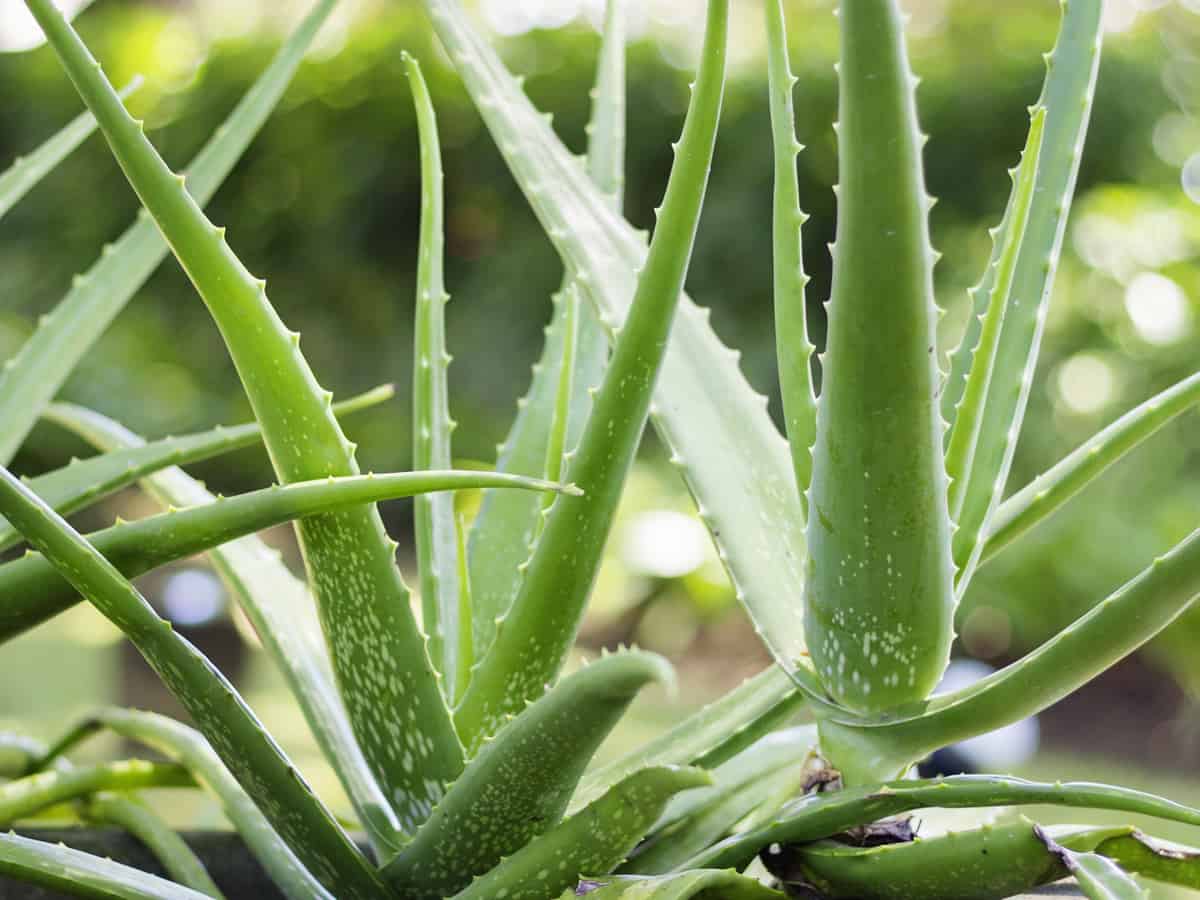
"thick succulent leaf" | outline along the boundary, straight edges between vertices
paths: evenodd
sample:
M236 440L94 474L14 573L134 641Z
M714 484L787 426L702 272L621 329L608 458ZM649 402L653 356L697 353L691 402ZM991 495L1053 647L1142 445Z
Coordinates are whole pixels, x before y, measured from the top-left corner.
M1200 373L1195 373L1141 404L1086 441L1055 465L1001 504L991 521L980 563L985 562L1063 505L1110 466L1136 447L1177 416L1200 402Z
M0 779L9 779L19 777L31 771L31 767L45 751L44 744L23 734L8 732L0 732Z
M581 302L581 288L567 272L562 288L553 298L554 311L528 391L518 403L517 416L504 442L498 448L497 470L548 475L550 459L562 466L562 455L555 452L553 435L562 434L562 449L575 448L592 403L590 391L599 384L608 356L608 338L592 303ZM493 640L497 622L509 608L518 591L532 543L544 520L544 503L535 498L502 492L487 494L472 527L469 546L473 599L473 629L476 658L481 658ZM588 138L587 172L594 185L608 197L611 208L620 213L623 195L625 144L625 38L622 0L608 0L606 11ZM569 412L564 418L560 402L569 379ZM563 362L567 347L573 347L574 363L568 367Z
M655 834L639 848L622 870L630 873L657 874L673 871L702 850L729 834L748 816L769 818L787 801L800 793L808 773L805 764L817 743L816 728L808 726L770 734L748 750L714 769L712 787L689 792L673 801L655 825Z
M133 794L101 792L90 796L83 805L83 817L90 822L102 825L115 825L127 831L149 849L172 880L212 898L223 900L224 896L199 859L184 840L152 809Z
M885 719L856 718L831 713L820 722L822 746L837 754L839 766L861 780L879 772L899 773L934 749L1002 727L1037 713L1060 700L1154 637L1187 609L1200 594L1200 530L1197 530L1088 612L1027 656L960 691L938 695L923 703L892 711Z
M108 245L89 271L75 278L68 293L50 315L40 318L32 336L0 371L0 420L6 424L0 435L0 464L8 464L40 415L84 354L167 255L167 244L154 224L145 213L115 243ZM233 167L281 97L315 35L336 4L337 0L317 0L313 9L284 44L266 70L188 167L187 187L199 203L207 202Z
M1039 827L1035 825L1034 833L1047 849L1075 879L1080 888L1090 900L1143 900L1149 896L1147 891L1142 887L1114 861L1094 852L1071 850L1057 843Z
M728 0L711 0L697 80L646 263L638 278L637 290L568 471L584 492L582 497L559 497L549 510L518 593L475 673L461 705L455 710L455 721L469 748L496 730L504 716L540 695L559 672L574 641L628 472L640 442L679 296L689 263L713 153L724 87Z
M1032 205L1045 122L1045 108L1037 108L1032 115L1026 145L1019 166L1010 173L1013 180L1011 218L996 266L993 284L963 394L955 418L946 452L945 465L950 482L949 501L951 515L956 518L961 512L963 497L978 440L1004 319L1008 308L1014 299L1012 292L1013 280Z
M1150 838L1133 827L1121 829L1121 833L1104 837L1102 841L1079 848L1071 833L1063 834L1061 826L1043 829L1061 845L1073 849L1092 850L1115 861L1125 870L1146 878L1200 891L1200 850Z
M347 712L366 759L406 829L422 821L462 767L462 751L394 557L395 550L374 507L358 507L302 520L296 528L318 612ZM277 475L284 483L329 476L358 475L354 449L330 411L331 395L321 389L299 347L299 336L285 327L267 298L265 282L252 276L224 239L224 229L214 226L145 136L142 126L127 114L88 49L48 0L26 0L79 92L94 114L129 182L160 228L218 325L259 422ZM379 721L380 710L388 711L385 723Z
M666 732L627 754L586 774L571 802L572 814L592 802L625 777L643 768L664 765L682 766L694 763L709 768L717 766L757 740L796 711L804 698L784 669L773 665L722 697L689 716Z
M29 839L11 833L0 835L0 874L59 892L104 900L206 900L207 895L130 867L62 846Z
M19 157L5 170L0 173L0 219L42 179L51 172L90 136L96 128L95 118L85 111L27 156ZM121 98L127 97L141 85L141 79L137 78L120 93Z
M538 480L499 473L464 471L356 475L275 486L228 498L218 498L216 503L172 511L132 522L118 524L88 536L90 541L125 577L133 577L165 563L217 547L226 542L281 523L387 499L410 496L423 491L503 486L539 489L550 486ZM0 641L22 633L76 603L79 597L49 561L37 555L31 554L0 566L0 591L13 598L0 607Z
M542 900L577 885L581 876L609 872L620 864L652 825L673 795L710 784L710 776L702 770L693 768L655 767L645 769L626 778L579 812L534 839L455 896L456 900L493 900L499 896L510 900Z
M1006 776L962 775L927 781L896 781L882 784L807 795L784 806L774 820L760 828L734 836L702 852L688 862L689 866L718 867L742 867L772 843L791 844L822 840L856 826L924 807L969 808L1042 804L1113 810L1142 814L1193 825L1200 825L1200 811L1144 792L1109 785L1085 782L1041 783Z
M766 887L757 880L730 871L696 870L658 877L627 876L584 880L575 890L565 893L560 900L586 895L592 900L682 900L783 900L784 894Z
M929 198L925 189L915 105L915 81L908 63L897 0L863 0L841 6L838 220L826 351L823 356L807 528L810 562L807 570L804 627L815 670L826 690L841 704L867 712L925 698L940 680L948 660L953 633L954 592L940 418L935 396L938 378L935 342L937 315L932 286L933 255L928 234Z
M277 551L255 536L245 536L210 549L208 557L256 631L265 648L285 678L329 764L334 768L379 856L390 856L401 844L399 822L375 780L354 737L340 697L313 604L305 583L294 576ZM144 440L113 420L89 410L55 404L49 408L55 420L104 452L139 448ZM143 480L143 487L164 506L203 506L217 502L202 484L178 468L167 468Z
M989 522L1003 492L1027 402L1086 131L1100 55L1102 3L1063 3L1063 21L1056 46L1047 61L1047 74L1039 104L1047 112L1032 206L1012 281L1011 301L1004 317L976 445L953 540L954 560L960 573L958 590L965 590L978 559ZM1008 216L1004 228L1016 228L1015 216ZM1008 244L1008 236L1002 233L997 241L1000 246Z
M128 637L205 734L223 760L310 871L326 886L337 885L339 894L349 897L377 897L379 888L374 872L261 725L229 682L197 649L173 631L170 623L160 618L146 600L100 553L7 471L0 467L0 510L59 571Z
M828 840L805 845L784 846L763 856L767 867L786 884L806 885L830 900L910 900L916 896L926 900L1000 900L1066 876L1065 870L1035 835L1036 825L1023 818L1016 822L901 843L864 848ZM1108 831L1093 829L1076 833L1078 841L1096 843Z
M650 682L670 680L670 666L660 657L634 650L603 657L563 680L509 722L480 749L409 844L383 869L384 876L400 898L437 898L449 896L560 821L585 766L641 688Z
M770 111L774 143L773 248L773 281L777 355L786 430L791 450L801 508L806 513L806 496L812 472L812 449L816 434L816 401L812 379L812 359L815 349L808 335L805 288L809 280L803 268L801 229L807 218L800 208L796 158L802 148L795 136L795 117L792 91L797 80L790 70L782 0L767 0L766 9Z
M219 426L211 430L181 437L170 437L149 443L141 442L136 446L104 453L84 460L74 460L64 467L27 480L27 484L49 505L62 515L73 513L158 470L211 458L261 441L261 431L256 422L232 427ZM98 414L71 404L50 404L42 418L86 435L87 420ZM341 416L383 401L392 396L392 387L383 386L334 406L335 413ZM4 520L0 518L0 550L19 542L19 536Z
M152 763L141 760L132 759L106 763L39 772L0 785L0 824L5 826L55 804L72 800L97 791L112 790L119 791L158 787L194 787L194 782L186 769L176 765Z
M78 743L105 728L126 739L146 745L187 768L198 783L218 799L226 816L274 882L289 900L332 897L303 866L201 734L177 721L154 713L109 707L99 711L76 727L54 745L49 758L65 752Z
M435 114L429 92L416 59L406 54L404 58L413 92L420 145L421 175L421 210L413 357L413 468L418 470L449 469L452 461L451 436L455 424L450 417L447 372L450 357L446 349L444 311L449 298L444 285L444 252L443 175ZM444 494L417 497L414 502L415 533L424 629L428 639L430 656L442 676L443 690L451 705L462 695L469 669L470 648L458 646L463 630L458 621L463 591L468 586L459 584L458 536L453 496Z
M657 429L685 476L734 583L734 589L777 659L815 695L822 693L808 668L800 666L805 653L800 606L795 602L796 586L804 582L803 517L800 513L789 451L767 413L765 399L754 392L738 369L737 354L722 345L709 326L708 313L682 297L650 413ZM634 293L636 273L645 261L645 238L611 210L607 197L585 177L578 163L533 106L491 48L476 34L457 0L424 0L436 31L524 193L569 269L575 270L610 329L623 321Z

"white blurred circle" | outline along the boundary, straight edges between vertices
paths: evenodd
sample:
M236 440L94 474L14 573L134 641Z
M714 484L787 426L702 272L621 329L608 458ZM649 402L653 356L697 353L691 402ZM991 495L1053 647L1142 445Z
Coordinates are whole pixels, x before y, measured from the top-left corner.
M21 51L34 48L44 43L44 36L22 0L0 0L0 51ZM53 0L54 4L71 18L90 4L93 0Z
M704 563L708 549L708 535L702 523L690 516L679 512L664 510L657 510L637 514L626 528L622 546L624 560L630 568L641 574L665 578L679 577L694 571Z
M185 569L170 576L164 586L161 599L167 618L174 623L185 627L203 625L217 618L224 609L225 599L224 589L218 578L210 572L202 569Z
M1187 298L1182 288L1174 280L1155 272L1142 272L1132 279L1127 287L1124 300L1126 310L1140 337L1149 343L1162 345L1174 342L1186 335L1190 320L1190 310Z

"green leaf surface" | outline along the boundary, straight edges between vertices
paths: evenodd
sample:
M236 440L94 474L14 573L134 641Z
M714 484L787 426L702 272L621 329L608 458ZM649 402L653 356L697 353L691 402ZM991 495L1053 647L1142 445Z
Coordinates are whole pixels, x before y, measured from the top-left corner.
M682 900L783 900L784 894L766 887L756 880L731 871L697 870L657 877L627 876L584 880L576 890L565 893L560 900L586 895L591 900Z
M1142 877L1200 891L1200 850L1154 839L1131 827L1105 838L1097 844L1085 847L1113 860L1126 870ZM1060 835L1061 828L1043 829L1066 848L1078 849L1070 834Z
M217 900L224 900L224 896L199 859L184 840L152 809L133 794L101 792L90 796L83 804L84 818L92 823L104 825L115 825L127 831L149 849L171 879L176 882Z
M39 772L0 785L0 825L8 825L48 807L98 791L111 790L119 791L158 787L190 787L195 785L186 769L175 765L154 763L132 759L114 762Z
M88 138L96 128L95 118L85 111L27 156L19 157L5 170L0 173L0 219L42 179L51 172ZM142 79L138 77L120 92L120 96L125 99L140 87Z
M619 781L641 769L652 766L696 764L711 768L718 765L765 734L762 723L771 722L780 710L790 714L800 705L803 696L785 671L773 665L715 701L687 717L664 733L614 761L590 771L584 777L571 803L572 814L599 797Z
M88 536L91 543L124 575L131 578L163 564L217 547L224 543L291 520L381 500L409 496L422 491L503 486L540 489L550 486L546 482L500 473L463 471L355 475L275 486L228 498L217 498L215 503L172 511L132 522L122 522ZM48 560L33 554L0 566L0 593L13 598L0 607L0 641L11 638L58 614L79 600L76 593Z
M1036 826L1023 818L1015 823L992 826L907 842L864 848L828 840L805 845L785 846L764 858L768 868L787 884L808 885L830 900L955 900L1000 900L1066 876L1066 872L1035 835Z
M443 176L435 112L417 60L406 54L404 58L414 98L420 145L421 173L421 212L415 312L413 368L413 468L418 470L449 469L452 461L451 436L455 424L450 417L447 372L450 357L446 349L444 310L449 297L444 286L443 261L444 247ZM441 675L446 698L453 705L465 689L472 649L458 645L463 633L458 619L465 585L459 581L458 538L453 496L443 494L416 497L414 504L415 535L424 626L432 658Z
M150 747L187 768L196 780L220 802L226 816L271 878L289 900L332 897L304 867L202 735L193 729L165 716L148 712L106 707L82 722L55 744L51 751L51 759L105 728L124 738Z
M672 673L663 658L636 650L605 656L566 678L515 717L481 748L410 843L384 869L384 876L400 898L439 898L449 896L559 822L587 763L641 688L653 681L668 681Z
M304 582L293 574L277 551L255 536L245 536L208 550L210 561L253 626L267 653L279 668L329 764L334 768L379 856L390 856L400 846L400 824L378 785L354 737L337 687L312 600ZM89 410L55 404L49 409L59 423L105 452L142 446L144 440L115 421ZM203 506L217 502L204 486L179 468L167 468L143 480L143 487L164 506Z
M773 236L773 283L777 357L786 429L794 466L801 510L807 514L806 494L812 474L812 449L816 435L816 401L812 376L812 360L815 350L808 333L805 289L809 279L803 267L801 229L807 218L800 207L796 157L803 148L795 137L795 114L792 94L796 81L788 62L787 36L782 0L766 0L768 82L774 153Z
M1176 417L1200 402L1200 372L1182 380L1131 410L1078 447L1051 468L1002 503L991 522L980 561L985 562L1062 506L1108 468Z
M969 808L1042 804L1131 812L1200 826L1200 811L1144 792L1114 786L1087 782L1041 783L1005 776L981 775L961 775L926 781L902 781L807 795L786 805L770 823L747 833L734 836L695 856L687 865L719 868L745 866L758 852L774 843L789 844L821 840L851 828L924 807Z
M637 290L568 471L584 492L581 497L559 497L549 511L517 596L498 628L494 641L473 674L471 684L454 716L468 748L495 731L505 716L541 694L556 677L574 641L599 564L626 477L640 442L679 296L689 263L712 158L724 86L728 0L710 0L705 38L697 80L646 263L639 276Z
M395 549L374 507L359 507L309 518L297 524L297 533L343 701L363 753L406 829L423 820L462 767L462 750L394 558ZM88 49L49 0L26 0L81 96L93 112L122 170L161 230L218 325L259 422L276 473L284 483L330 476L358 475L354 451L331 412L331 395L321 388L299 348L299 336L285 327L267 298L265 282L253 277L226 242L223 229L213 225L145 136L142 126L124 110ZM379 710L388 710L384 724L379 721Z
M691 768L652 767L631 775L574 815L534 839L455 896L456 900L493 900L499 896L510 900L543 900L575 886L581 876L609 872L621 863L658 817L673 795L710 784L710 778L703 770Z
M172 437L108 452L83 460L74 460L66 466L27 480L29 487L61 515L69 515L162 468L183 465L211 458L261 441L261 431L256 422L230 427L219 426L211 430L181 437ZM88 420L97 414L72 404L51 404L42 417L88 438ZM391 386L384 386L335 405L335 414L345 415L391 398L393 392ZM19 542L18 533L0 518L0 550Z
M965 591L982 549L982 539L1005 487L1028 397L1089 117L1099 62L1101 38L1101 3L1063 3L1062 24L1056 46L1047 59L1047 75L1038 105L1047 111L1032 205L1012 280L1011 297L1001 330L976 446L963 494L963 503L953 540L954 561L960 573L958 591ZM1004 230L1018 227L1014 216L1006 216ZM1002 231L997 240L998 249L1008 245L1008 235Z
M794 601L796 586L804 581L803 521L795 491L795 478L788 448L766 412L766 400L751 388L738 368L738 354L721 344L709 325L708 314L685 297L680 300L650 415L676 466L682 469L731 577L737 594L777 659L816 695L821 693L809 669L799 666L805 651L800 607ZM456 0L423 0L436 31L513 174L568 268L575 271L610 330L623 321L635 290L636 272L645 262L645 238L612 211L608 198L586 178L580 165L532 105L492 49L478 36Z
M167 255L167 243L145 212L117 241L107 246L88 272L75 277L69 291L52 313L39 319L33 335L0 371L0 420L6 424L0 435L0 464L8 464L42 412L86 352ZM200 204L207 203L271 113L299 65L316 32L334 8L338 0L319 0L275 56L271 63L188 167L187 187Z
M852 767L860 778L882 771L898 773L939 747L994 730L1040 712L1089 681L1154 637L1186 610L1200 594L1200 530L1197 530L1096 606L1025 657L963 689L936 696L923 703L891 711L888 716L875 719L849 717L831 712L820 723L823 748L836 748L840 768Z
M591 302L582 302L581 287L567 271L561 288L552 299L554 313L546 330L542 354L535 365L529 390L518 402L517 415L504 442L498 448L497 470L533 474L548 474L546 462L555 456L553 434L561 434L562 449L569 451L575 448L592 404L591 390L599 384L608 356L608 337ZM538 499L501 492L486 494L471 531L469 549L473 599L473 628L476 659L482 657L494 639L497 622L508 611L519 589L534 539L544 522L545 504ZM625 42L622 0L608 0L588 132L587 174L616 212L620 212L623 196L625 144ZM569 414L562 416L561 404L567 380L570 384ZM568 368L562 363L568 347L573 347L573 364ZM564 461L560 453L555 462L561 466Z
M935 337L937 315L932 286L933 254L928 235L928 209L914 91L897 0L862 0L840 6L838 235L833 250L833 278L809 500L807 535L810 558L806 580L804 629L814 666L824 688L841 704L860 711L875 711L925 698L939 681L948 662L953 632L954 593L941 424L935 394L938 383Z
M45 752L44 744L26 735L12 732L0 732L0 779L9 779L19 777L29 772L33 763Z
M12 834L0 834L0 874L49 889L77 896L110 900L206 900L207 895L133 868L59 845L53 845Z
M356 898L378 896L378 884L373 871L222 674L208 660L158 616L140 593L91 545L5 469L0 466L0 510L97 609L124 632L209 739L223 761L246 788L306 867L326 886L336 885L339 895Z
M955 418L946 452L945 465L950 482L949 501L951 515L956 518L961 512L963 497L978 440L1005 315L1014 298L1012 294L1013 278L1029 219L1037 177L1045 120L1045 108L1040 106L1032 115L1026 144L1019 166L1010 172L1013 183L1011 215L995 270L994 281L962 397Z
M1149 896L1147 891L1143 888L1113 860L1094 852L1071 850L1055 842L1040 827L1034 826L1034 833L1052 855L1058 859L1066 870L1072 875L1080 888L1090 900L1143 900Z
M808 726L769 735L747 750L713 770L713 783L710 787L690 792L674 800L655 825L655 834L639 848L622 870L630 873L661 874L675 870L707 847L730 834L747 816L768 817L800 792L808 773L805 764L817 742L816 728Z

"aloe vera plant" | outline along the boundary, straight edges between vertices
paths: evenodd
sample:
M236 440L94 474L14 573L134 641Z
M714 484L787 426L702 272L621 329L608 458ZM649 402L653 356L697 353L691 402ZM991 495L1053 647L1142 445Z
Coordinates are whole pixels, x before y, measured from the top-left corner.
M1140 406L1003 502L1086 128L1100 52L1101 3L1067 3L989 266L971 297L974 315L942 373L916 98L897 0L841 0L838 237L819 395L807 318L791 75L782 0L764 0L774 166L774 306L786 439L683 288L714 153L724 86L729 0L709 0L696 84L649 245L623 218L624 74L621 2L608 2L586 161L570 154L454 0L423 0L433 28L565 265L545 348L493 472L452 472L451 374L444 322L442 177L435 108L415 57L404 59L417 111L422 184L413 375L415 473L360 474L338 416L390 397L389 388L335 406L266 294L201 207L278 98L335 0L320 0L186 178L170 171L80 39L49 0L26 0L144 207L141 221L84 276L8 365L0 384L6 463L39 417L76 432L100 453L26 482L0 466L0 548L26 541L34 552L0 566L0 639L11 639L83 598L121 629L192 716L196 728L146 712L100 709L48 747L0 734L0 817L12 822L69 801L82 820L120 824L155 850L172 880L13 835L0 841L0 872L90 897L221 896L190 850L131 792L169 786L208 790L287 897L504 898L771 898L797 888L830 897L1003 897L1070 873L1088 897L1141 896L1131 875L1200 888L1200 857L1125 829L1043 828L1023 819L930 839L907 839L896 818L923 807L981 808L1045 804L1106 809L1200 826L1200 811L1132 789L1082 782L1043 784L997 774L919 781L905 776L930 751L1042 710L1154 636L1200 594L1200 542L1195 533L1038 650L966 690L934 695L949 656L956 605L980 567L1197 398L1198 374ZM653 422L687 480L742 602L776 661L769 669L624 757L596 766L596 751L645 684L671 681L668 663L651 653L625 649L564 675L624 482L648 420ZM256 423L149 442L96 411L51 401L75 362L170 249L218 325L255 413ZM206 552L263 640L346 793L369 852L313 792L229 682L146 603L129 578L193 553ZM218 499L179 467L261 440L280 485ZM62 518L136 481L168 511L82 536ZM414 495L420 623L374 503ZM1 213L89 129L84 120L0 181ZM68 756L89 736L108 730L168 758L73 766ZM306 565L300 580L252 532L293 519ZM484 489L481 511L465 520L445 491ZM884 822L882 846L854 846L852 834Z

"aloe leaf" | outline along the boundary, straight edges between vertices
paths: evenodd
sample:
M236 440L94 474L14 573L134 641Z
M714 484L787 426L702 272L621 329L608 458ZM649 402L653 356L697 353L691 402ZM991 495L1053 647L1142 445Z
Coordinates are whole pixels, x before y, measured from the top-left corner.
M1141 404L1086 441L1056 464L1001 504L992 519L980 560L982 564L1054 512L1110 466L1136 447L1177 416L1200 402L1200 373L1195 373Z
M994 281L964 390L946 451L945 466L950 481L949 504L951 516L957 517L961 511L963 497L976 448L1006 311L1014 300L1012 293L1013 278L1031 210L1045 120L1045 108L1037 108L1032 115L1026 145L1019 166L1010 172L1013 183L1011 218L996 267Z
M766 400L750 387L737 367L738 354L721 344L708 323L708 312L681 297L650 413L656 429L684 474L729 573L737 595L778 661L815 697L823 693L803 661L805 652L801 608L794 600L797 585L803 584L805 556L803 530L789 450L767 413ZM608 198L583 175L580 166L525 96L494 52L474 31L460 4L452 0L423 0L436 31L513 174L567 266L576 272L603 320L615 327L625 317L646 252L644 238L611 210Z
M581 289L568 270L561 289L553 298L554 314L546 330L544 346L527 393L519 400L516 419L498 453L497 470L546 475L548 460L563 465L550 435L563 432L562 450L575 448L592 403L591 390L599 384L608 356L608 338L592 303L581 303ZM503 492L487 494L472 527L468 548L472 573L474 653L480 659L493 640L498 619L508 610L519 589L532 544L543 523L544 504L536 498ZM625 144L625 46L623 0L607 0L591 118L586 128L588 136L587 173L613 210L620 213L623 200ZM561 402L567 377L570 381L569 413L563 416ZM574 364L565 367L563 361L567 345L573 348ZM568 318L577 317L573 329Z
M84 817L94 823L115 825L126 830L150 850L172 880L212 898L223 900L224 895L212 880L203 864L183 839L166 824L149 806L130 795L107 792L102 792L89 797L84 805Z
M1038 826L1034 826L1034 833L1047 849L1075 879L1081 890L1092 900L1143 900L1149 896L1147 891L1142 887L1114 861L1094 852L1071 850L1057 843Z
M29 839L11 833L0 835L0 874L56 891L103 900L206 900L207 895L130 867L62 846Z
M336 885L340 897L378 897L379 886L373 871L225 678L209 661L156 614L142 596L102 555L8 471L0 467L0 510L108 619L121 628L200 727L220 755L308 869L326 886Z
M404 57L416 107L421 161L421 210L413 368L414 469L421 470L451 468L451 435L455 424L449 410L447 367L450 360L445 341L444 311L447 300L443 272L444 223L442 182L443 178L435 112L417 61L406 53ZM430 655L442 676L444 694L452 704L466 687L459 683L461 654L459 616L463 586L459 583L458 541L453 496L443 494L416 497L414 505L415 532L424 628L428 638Z
M668 681L672 673L667 663L657 655L632 651L605 656L563 680L510 721L477 752L436 809L395 859L386 864L382 874L400 898L446 897L468 886L472 878L485 872L560 821L585 766L641 688L653 681Z
M31 765L45 752L42 743L25 735L9 732L0 732L0 779L9 779L19 777L31 771Z
M356 737L376 777L406 829L422 821L462 768L462 750L394 556L395 549L374 507L358 507L301 521L295 526L337 680ZM267 298L265 283L252 276L226 242L223 229L213 225L147 139L141 126L126 114L87 48L48 0L26 0L81 95L96 116L114 154L145 207L149 209L219 327L259 422L277 475L285 483L321 477L358 475L353 447L330 412L331 395L321 389L299 348L299 336L285 327ZM379 710L387 710L387 726L380 727Z
M926 781L901 781L806 795L785 805L771 823L724 840L687 861L689 867L742 867L770 844L798 844L824 839L856 826L924 807L965 808L1042 804L1111 810L1142 814L1193 825L1200 825L1200 811L1145 792L1103 784L1084 782L1042 783L1007 776L962 775Z
M1114 861L1126 870L1142 877L1200 891L1200 850L1154 839L1131 827L1121 829L1121 833L1106 837L1098 843L1082 849L1090 849ZM1063 836L1058 828L1043 829L1063 846L1078 850L1070 834Z
M649 253L635 295L568 471L584 492L582 497L561 497L551 506L514 603L499 625L495 639L479 665L454 719L469 747L495 731L505 714L521 708L527 700L537 697L557 675L574 640L627 473L639 445L693 245L713 151L724 85L728 0L711 0L699 72Z
M550 487L546 482L498 473L464 471L345 476L271 487L228 498L220 498L213 504L176 510L128 523L121 523L88 536L91 541L126 577L134 577L160 565L219 546L223 543L285 522L386 499L410 496L422 491L504 486L539 489ZM79 599L48 560L31 554L0 566L0 592L13 590L11 601L0 607L0 642L24 631L72 606Z
M334 768L379 856L390 856L401 845L399 822L375 780L355 739L340 697L310 595L304 582L294 576L279 554L255 536L245 536L208 550L211 562L249 619L265 648L285 678L329 764ZM107 453L144 444L140 437L109 418L84 408L53 404L49 410L57 422ZM179 468L167 468L143 480L143 487L165 506L204 506L217 501L200 483Z
M50 806L101 790L131 790L156 787L191 787L195 784L185 768L173 765L153 763L140 760L124 760L66 769L38 772L0 785L0 824L7 825Z
M7 169L0 173L0 219L42 179L51 172L89 137L96 128L95 118L85 111L27 156L17 158ZM142 80L138 76L119 93L125 99L140 87Z
M586 773L569 807L573 813L594 800L628 775L649 766L698 764L711 769L759 739L773 725L795 712L804 698L785 670L772 665L722 697L687 717L666 732L616 760Z
M171 437L82 460L74 460L67 466L28 480L29 487L61 515L69 515L160 469L208 459L261 441L261 432L256 422L232 427L219 426L212 430L181 437ZM88 420L99 414L71 404L50 404L42 418L77 432L86 432ZM383 386L334 406L335 414L346 415L392 397L392 387ZM0 550L19 542L19 536L4 520L0 518Z
M774 146L773 244L774 300L777 355L786 429L791 450L801 508L806 513L806 495L812 474L812 449L816 434L816 401L812 379L812 359L815 349L808 335L805 289L809 279L803 268L801 229L807 218L800 208L796 158L802 147L795 137L795 117L792 91L797 80L790 70L782 0L768 0L766 5L769 97Z
M114 243L107 246L92 267L73 281L70 290L52 313L39 319L33 335L0 370L0 420L6 424L0 435L0 464L8 464L40 415L85 353L162 261L168 251L167 243L145 213ZM318 0L257 81L188 167L187 187L200 204L207 202L233 167L278 102L321 24L335 7L337 0Z
M659 874L675 870L699 852L732 832L748 816L761 814L765 805L771 813L801 791L807 775L805 762L817 743L816 728L804 727L770 735L748 750L713 770L713 786L689 792L675 799L655 825L653 836L634 853L622 870L630 873Z
M805 593L805 635L819 679L838 703L867 712L927 697L944 672L953 636L954 593L941 428L935 397L938 375L934 350L937 313L932 290L933 253L929 242L927 213L931 203L925 189L915 105L915 80L908 65L900 14L895 0L863 0L841 6L838 227L821 395L819 399L807 533L810 557Z
M1197 530L1096 606L1030 654L964 689L934 697L923 703L892 711L885 719L855 718L832 713L820 722L822 748L836 748L839 767L862 779L876 772L900 772L935 749L1007 725L1037 713L1060 700L1151 639L1187 609L1200 594L1200 530Z
M578 813L538 836L455 896L456 900L490 900L501 897L511 900L542 900L577 885L581 875L607 873L620 864L652 825L673 795L710 784L710 778L703 770L692 768L655 767L642 770L626 778Z
M731 871L697 870L657 877L627 876L582 881L577 889L564 894L559 900L566 900L570 897L586 896L593 900L682 900L783 900L785 895L762 884L756 880Z
M300 862L251 798L201 734L177 721L155 713L106 707L75 727L51 748L50 758L59 754L105 728L122 737L148 746L183 765L204 788L219 800L226 816L274 882L290 900L332 897Z
M1101 3L1063 3L1062 24L1055 49L1047 59L1047 75L1038 105L1045 108L1045 125L1033 200L1010 291L1013 299L1004 317L976 445L964 490L962 506L953 540L953 558L959 571L958 592L965 591L982 549L982 540L1005 486L1027 402L1087 126L1099 62L1101 38ZM1006 217L1005 230L1017 227L1015 217ZM1002 232L997 244L1007 245L1008 235Z
M907 900L916 896L928 900L1002 900L1063 877L1068 874L1034 834L1037 826L1025 818L1014 822L906 842L863 848L828 840L799 846L785 846L763 858L769 869L786 884L806 885L830 900ZM1093 844L1112 830L1098 829L1075 830L1078 841Z

